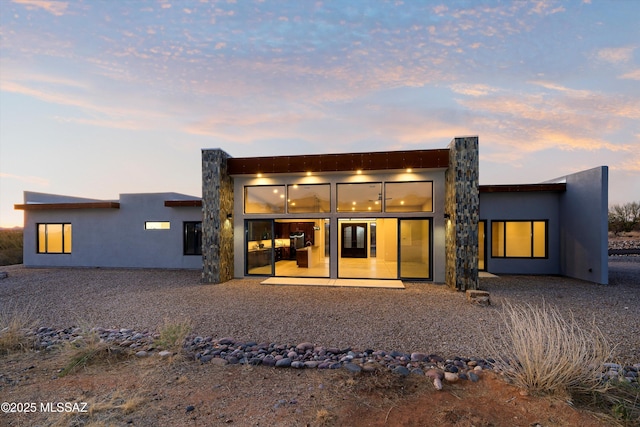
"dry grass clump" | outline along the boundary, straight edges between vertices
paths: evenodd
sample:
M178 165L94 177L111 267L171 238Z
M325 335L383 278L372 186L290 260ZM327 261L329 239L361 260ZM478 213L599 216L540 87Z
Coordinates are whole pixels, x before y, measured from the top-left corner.
M593 324L589 329L579 325L573 317L565 319L558 310L545 304L541 306L523 305L512 305L507 303L502 313L501 344L507 351L494 351L493 354L502 354L497 361L507 376L517 385L534 394L570 394L597 391L604 388L598 377L604 363L610 359L612 350L602 332Z
M32 309L20 310L16 307L11 308L5 307L0 312L0 355L9 353L15 351L24 351L32 347L35 338L33 332L36 322L33 316Z
M69 359L65 366L60 371L59 376L63 377L81 368L85 368L90 365L105 363L109 364L121 361L129 357L129 354L123 349L100 340L98 335L93 329L85 329L85 333L82 334L82 338L65 344L64 352L69 354Z
M154 341L154 345L159 348L166 350L177 351L181 349L187 337L192 330L192 323L188 318L177 322L166 319L159 331L159 336Z

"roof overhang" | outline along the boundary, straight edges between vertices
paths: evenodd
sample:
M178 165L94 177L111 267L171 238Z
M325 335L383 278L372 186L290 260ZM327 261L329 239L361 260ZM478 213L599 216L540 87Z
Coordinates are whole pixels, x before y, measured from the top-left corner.
M276 173L337 172L363 170L395 170L445 168L449 167L449 149L435 149L433 150L421 150L381 152L333 154L263 157L231 158L227 159L227 174L232 175L269 174Z
M203 200L200 199L196 200L167 200L164 202L164 206L167 207L202 207L202 201Z
M479 185L479 193L503 193L526 192L566 192L566 183L543 183L541 184L531 184L509 185Z
M51 210L74 209L120 209L120 202L100 201L102 202L83 202L61 203L36 203L18 204L14 205L14 209L19 210Z

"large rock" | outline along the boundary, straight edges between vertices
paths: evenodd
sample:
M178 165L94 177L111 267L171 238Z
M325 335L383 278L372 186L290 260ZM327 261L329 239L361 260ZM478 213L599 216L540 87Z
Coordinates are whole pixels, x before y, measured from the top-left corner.
M466 292L467 300L473 304L481 305L482 306L486 306L490 305L490 297L489 292L485 291L477 290L467 290Z

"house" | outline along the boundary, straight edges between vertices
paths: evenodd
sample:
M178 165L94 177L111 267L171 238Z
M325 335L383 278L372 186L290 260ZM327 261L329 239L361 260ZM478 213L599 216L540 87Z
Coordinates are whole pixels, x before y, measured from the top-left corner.
M220 283L236 277L299 277L395 279L442 282L457 290L477 289L479 270L499 274L558 274L604 284L608 282L607 253L608 168L604 166L537 184L511 185L478 185L478 137L455 138L445 149L314 155L233 158L220 149L202 149L202 198L174 194L122 195L117 202L62 198L25 192L25 204L15 206L25 210L25 264L29 266L101 266L183 268L201 268L203 283ZM49 227L64 239L55 241L55 254L47 250ZM65 229L73 238L69 253L65 253Z
M113 267L187 269L200 269L202 265L201 248L201 228L202 222L201 199L177 193L135 194L121 194L119 199L108 201L29 192L24 193L24 204L14 206L24 211L24 244L23 257L25 266L45 267Z

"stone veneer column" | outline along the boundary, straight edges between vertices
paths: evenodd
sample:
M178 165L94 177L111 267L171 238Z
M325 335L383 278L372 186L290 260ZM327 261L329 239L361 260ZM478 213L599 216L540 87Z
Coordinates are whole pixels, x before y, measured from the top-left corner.
M234 202L234 189L233 180L227 173L227 159L231 157L225 152L219 149L202 149L202 208L203 212L202 235L202 258L203 262L202 283L221 283L233 279L233 219L228 219L228 214L233 214Z
M445 214L449 214L450 218L445 221L446 265L445 272L445 279L448 286L459 291L473 290L478 289L478 230L479 208L479 186L478 182L479 170L478 136L470 137L455 138L450 144L449 166L445 175Z

